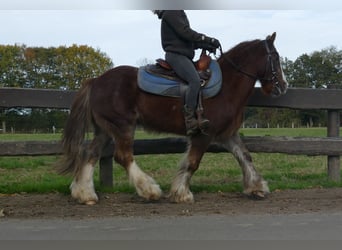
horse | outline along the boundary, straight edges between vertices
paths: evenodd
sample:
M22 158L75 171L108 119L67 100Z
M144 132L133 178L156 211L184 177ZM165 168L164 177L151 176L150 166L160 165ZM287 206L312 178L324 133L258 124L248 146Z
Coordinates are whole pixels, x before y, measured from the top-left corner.
M113 68L97 77L85 80L75 97L66 123L61 142L63 150L63 161L58 170L60 174L72 174L73 178L70 188L72 197L80 203L91 205L98 203L98 197L94 188L93 176L95 165L99 159L104 145L114 140L115 144L113 155L115 162L119 164L125 169L130 182L135 188L138 195L149 201L158 200L163 196L163 192L155 180L140 168L134 158L133 149L135 128L138 123L149 131L162 132L185 136L186 132L182 110L183 100L179 98L161 96L145 92L138 87L137 81L138 67L122 65ZM210 125L207 131L187 138L188 146L183 159L173 180L167 197L171 202L180 203L194 203L194 196L190 189L190 180L198 168L201 160L209 145L214 142L220 145L234 156L242 169L243 179L243 193L251 197L264 199L270 191L267 182L255 168L250 153L243 143L238 132L243 120L243 113L245 108L258 80L265 95L275 97L285 94L288 86L286 79L281 67L280 58L274 43L276 36L275 32L262 40L258 39L241 42L226 52L221 54L216 60L220 67L222 74L222 87L218 94L213 97L201 100L205 115L210 120ZM85 143L85 135L89 130L89 126L93 127L94 137L90 143Z

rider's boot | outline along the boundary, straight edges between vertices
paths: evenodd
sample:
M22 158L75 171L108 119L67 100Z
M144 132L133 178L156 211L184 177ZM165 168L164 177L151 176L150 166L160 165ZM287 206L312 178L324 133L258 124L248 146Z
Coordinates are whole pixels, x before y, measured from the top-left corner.
M186 135L188 136L192 136L198 134L200 131L198 122L195 116L195 111L187 106L188 105L184 105L183 110L185 122L186 131Z
M183 112L184 112L184 116L187 136L192 136L197 134L201 132L206 135L206 130L208 129L210 124L209 120L205 118L203 114L203 110L198 109L196 113L197 113L197 118L196 120L195 112L194 110L190 108L186 105L184 105Z
M207 118L205 118L203 113L203 109L197 109L196 114L197 112L197 116L198 126L199 128L203 134L206 134L207 129L209 128L210 122Z

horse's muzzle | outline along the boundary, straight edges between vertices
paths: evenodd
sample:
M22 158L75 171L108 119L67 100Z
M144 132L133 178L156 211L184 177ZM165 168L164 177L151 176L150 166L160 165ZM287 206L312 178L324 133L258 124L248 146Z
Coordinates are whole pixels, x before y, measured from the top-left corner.
M277 83L276 81L273 87L271 94L272 97L278 97L282 95L286 94L288 88L288 84L286 80L285 80L281 82L277 81Z

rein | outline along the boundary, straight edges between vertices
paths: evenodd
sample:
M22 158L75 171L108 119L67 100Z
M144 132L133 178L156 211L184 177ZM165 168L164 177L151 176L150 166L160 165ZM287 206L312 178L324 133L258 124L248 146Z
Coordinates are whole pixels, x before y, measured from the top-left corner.
M267 61L265 67L265 71L264 76L265 76L267 71L267 67L270 61L271 71L272 77L270 78L263 78L265 77L260 78L256 75L251 74L244 70L239 66L235 63L228 57L223 53L221 45L220 47L219 47L221 55L225 61L226 61L237 71L243 74L256 81L256 80L271 81L277 80L275 84L278 85L279 85L279 83L277 75L272 58L272 54L276 52L271 52L266 40L264 41L265 45L267 54Z
M223 58L225 60L237 71L251 78L256 81L257 79L258 81L258 77L243 70L228 57L223 53L222 48L220 45L220 51L221 55Z

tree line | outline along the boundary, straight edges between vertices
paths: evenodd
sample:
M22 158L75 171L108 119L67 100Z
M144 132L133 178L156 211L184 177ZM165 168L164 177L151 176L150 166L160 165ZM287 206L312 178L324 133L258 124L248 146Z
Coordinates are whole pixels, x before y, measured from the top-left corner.
M69 47L64 46L44 48L45 47L28 47L25 45L0 45L0 86L5 87L38 88L69 89L78 89L83 80L89 78L97 76L113 66L111 59L104 53L97 49L97 50L85 45L73 45Z
M64 46L44 48L45 47L28 47L25 45L0 45L0 87L40 88L46 88L66 90L77 90L85 79L95 77L101 74L105 71L113 67L112 60L104 53L97 49L84 45L73 45L68 47ZM17 109L3 109L0 113L0 121L2 121L0 129L9 131L26 132L30 132L34 131L41 132L50 132L53 128L62 129L69 111L45 109Z
M97 76L114 66L110 58L98 49L94 49L85 45L78 45L43 48L45 47L28 47L24 45L0 45L0 87L47 88L69 90L76 90L80 87L83 80ZM281 63L290 87L313 88L324 88L331 87L340 88L342 84L342 51L333 46L319 51L315 51L309 54L303 54L293 61L286 58L281 58ZM269 127L314 126L326 126L326 112L319 110L301 110L258 108L247 107L245 114L245 126L252 127ZM48 131L55 126L61 129L67 116L67 111L60 111L44 109L30 110L25 116L12 110L1 110L0 121L6 121L8 129L13 128L17 131Z

